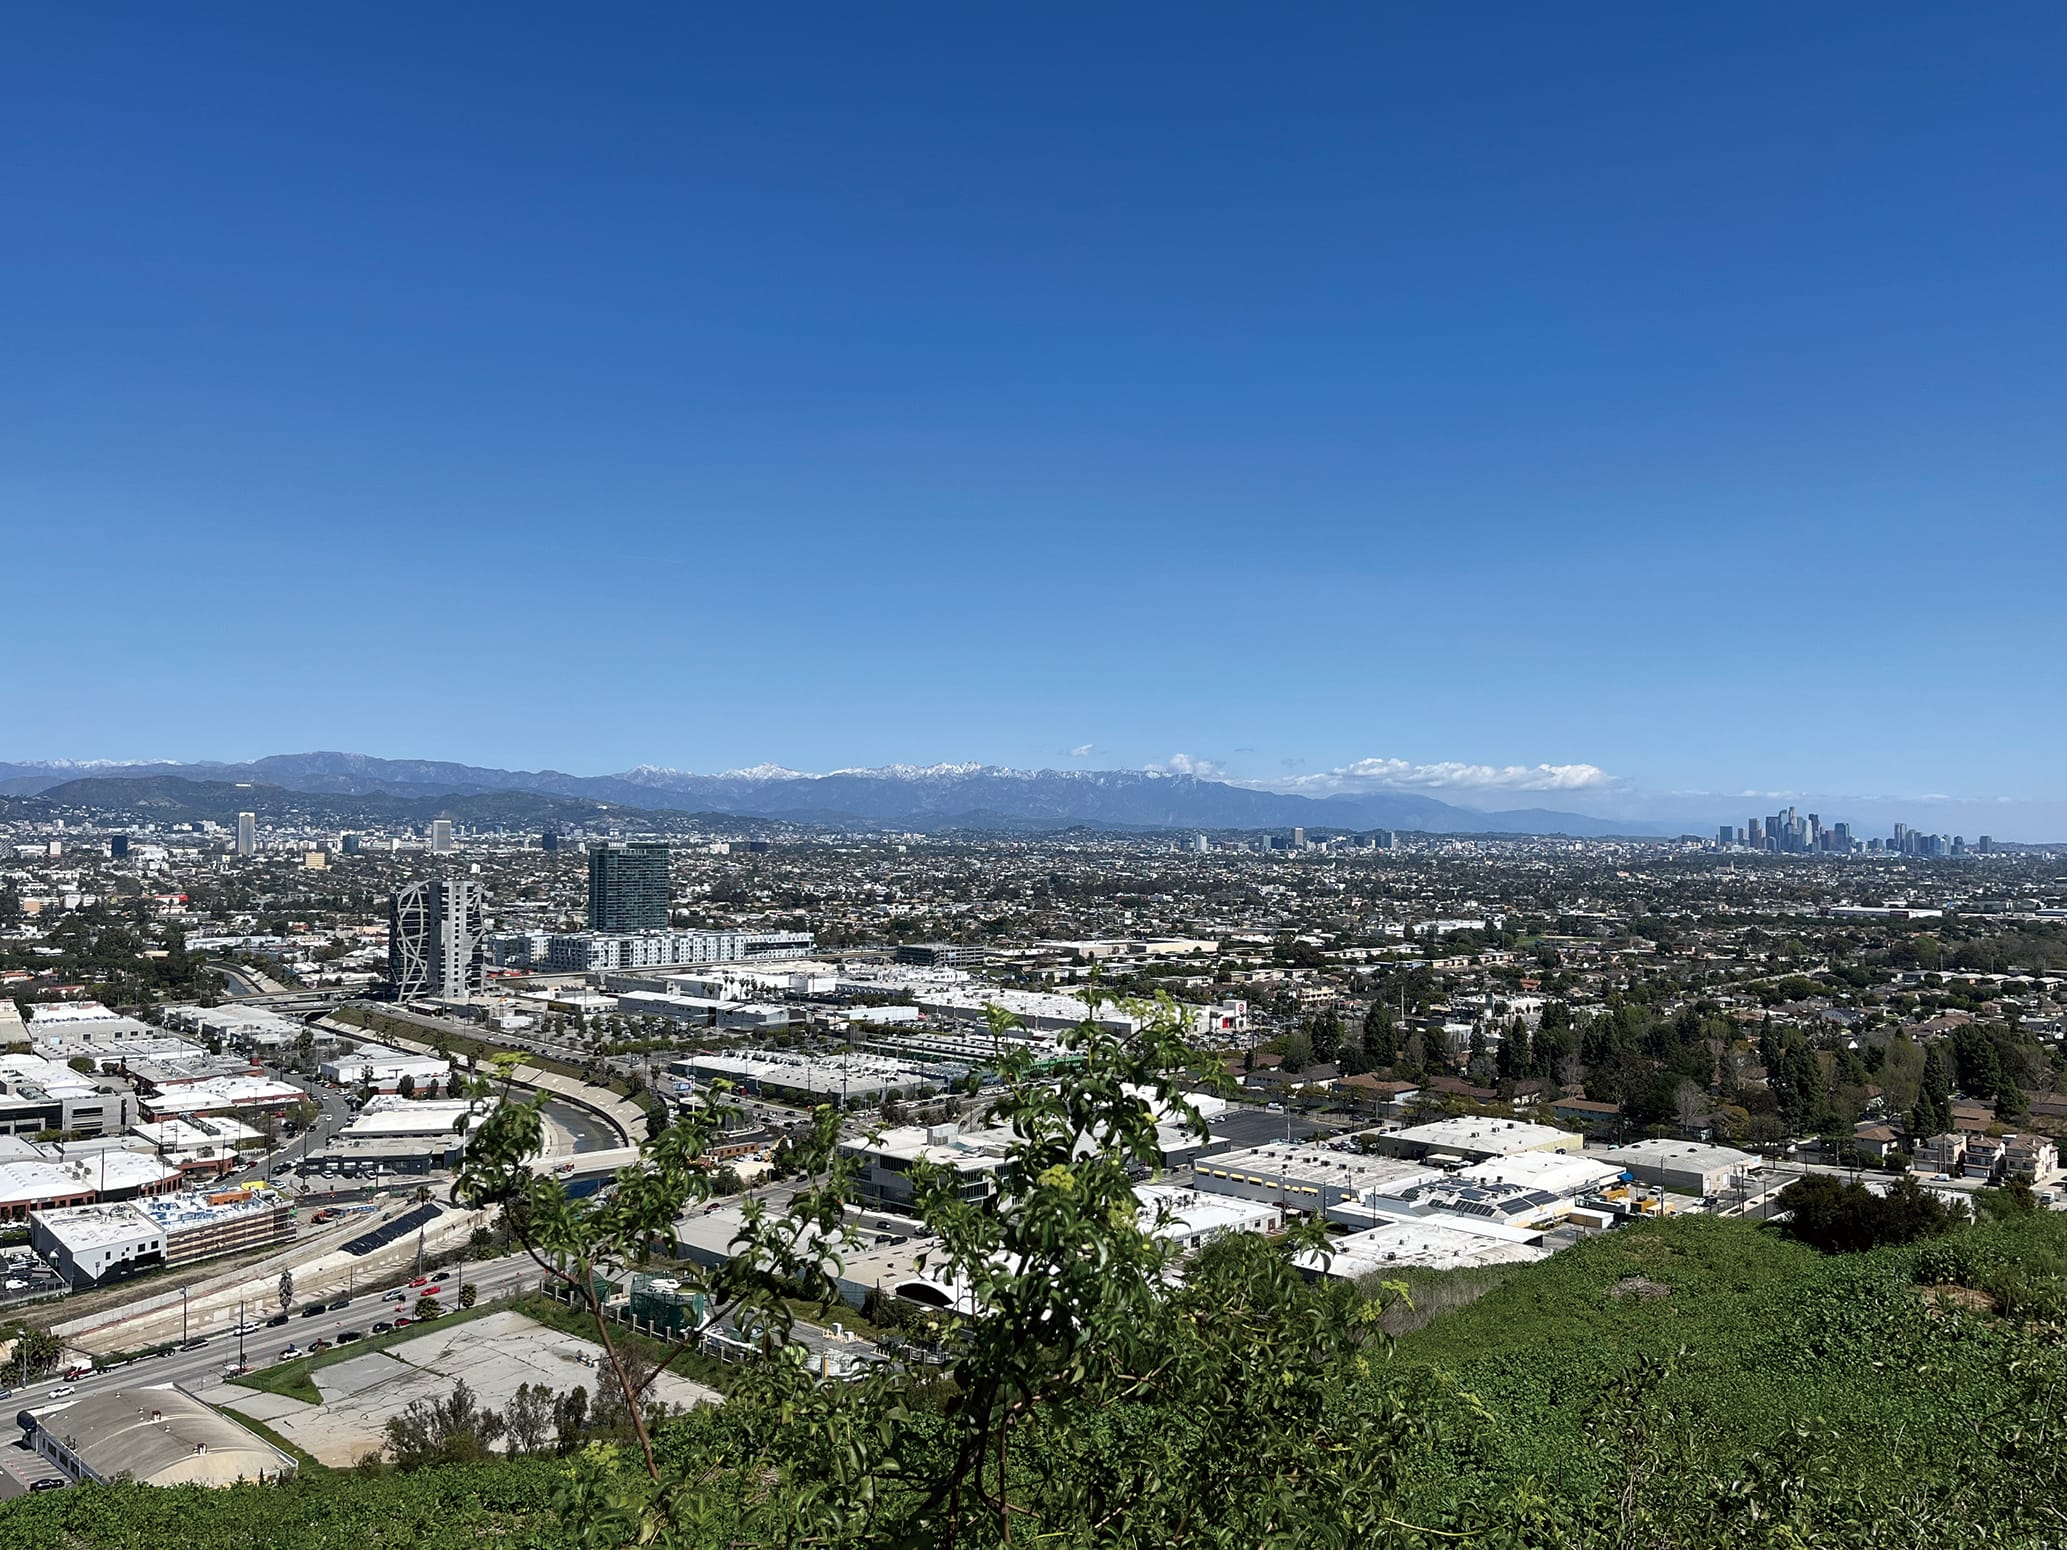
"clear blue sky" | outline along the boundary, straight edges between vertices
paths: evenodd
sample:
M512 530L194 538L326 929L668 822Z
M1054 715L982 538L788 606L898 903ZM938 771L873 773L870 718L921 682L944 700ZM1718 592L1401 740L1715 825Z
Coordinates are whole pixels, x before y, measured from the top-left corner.
M1186 758L1254 780L1308 778L1361 761L1598 767L1626 803L1745 789L2062 801L2067 478L2067 7L2007 5L429 7L141 6L20 10L1 54L0 510L14 647L0 757L244 756L317 747L579 770L947 760L1106 768ZM1417 769L1408 779L1477 799L1527 780Z

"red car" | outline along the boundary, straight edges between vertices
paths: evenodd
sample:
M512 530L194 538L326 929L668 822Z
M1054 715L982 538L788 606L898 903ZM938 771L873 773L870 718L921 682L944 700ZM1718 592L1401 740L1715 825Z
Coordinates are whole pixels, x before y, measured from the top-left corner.
M415 1279L408 1284L413 1288L422 1287L430 1284L430 1277L424 1276Z

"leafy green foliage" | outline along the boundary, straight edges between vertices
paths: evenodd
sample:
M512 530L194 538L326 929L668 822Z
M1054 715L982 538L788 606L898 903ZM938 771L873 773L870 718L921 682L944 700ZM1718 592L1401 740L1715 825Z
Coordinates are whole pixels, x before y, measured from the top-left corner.
M1787 1213L1786 1230L1797 1240L1828 1252L1853 1253L1892 1244L1905 1244L1945 1234L1967 1219L1964 1207L1949 1204L1904 1173L1882 1193L1875 1193L1862 1183L1814 1173L1789 1185L1778 1197Z

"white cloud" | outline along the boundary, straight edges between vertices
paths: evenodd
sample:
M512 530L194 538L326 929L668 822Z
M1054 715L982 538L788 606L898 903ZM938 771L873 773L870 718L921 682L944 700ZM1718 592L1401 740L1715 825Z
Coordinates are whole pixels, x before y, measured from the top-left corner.
M1166 761L1159 765L1150 765L1150 769L1173 774L1189 775L1204 779L1220 779L1226 774L1225 766L1217 761L1180 752L1174 754Z
M1069 757L1080 759L1090 757L1095 750L1093 745L1089 742L1069 748Z
M1418 763L1401 758L1365 758L1340 768L1312 774L1246 784L1309 795L1322 795L1378 789L1401 789L1467 792L1561 792L1594 791L1618 787L1619 781L1593 764L1546 764L1497 766L1450 761Z

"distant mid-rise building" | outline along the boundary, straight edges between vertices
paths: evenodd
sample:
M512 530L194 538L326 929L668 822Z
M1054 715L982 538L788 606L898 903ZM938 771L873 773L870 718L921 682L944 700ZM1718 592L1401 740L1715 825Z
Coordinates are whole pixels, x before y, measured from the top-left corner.
M357 833L346 833L341 836L341 852L346 855L356 855L361 853L362 839Z
M561 837L556 830L547 830L540 836L540 845L543 852L550 854L557 853L561 847Z
M127 859L130 848L129 838L125 833L111 836L109 843L111 858L117 860Z
M247 856L255 853L257 849L256 815L251 812L240 812L237 817L236 838L236 854Z
M453 826L451 820L442 818L432 820L430 839L431 849L434 854L451 854L454 848Z
M396 891L390 898L389 989L396 1001L428 996L463 998L479 993L484 985L484 910L481 884L473 880L447 879L409 884Z
M985 966L989 957L987 949L976 944L937 943L900 943L895 950L895 962L930 967L973 968Z
M606 932L665 931L670 923L669 846L664 842L634 841L593 843L588 850L588 884L587 923L590 930Z

